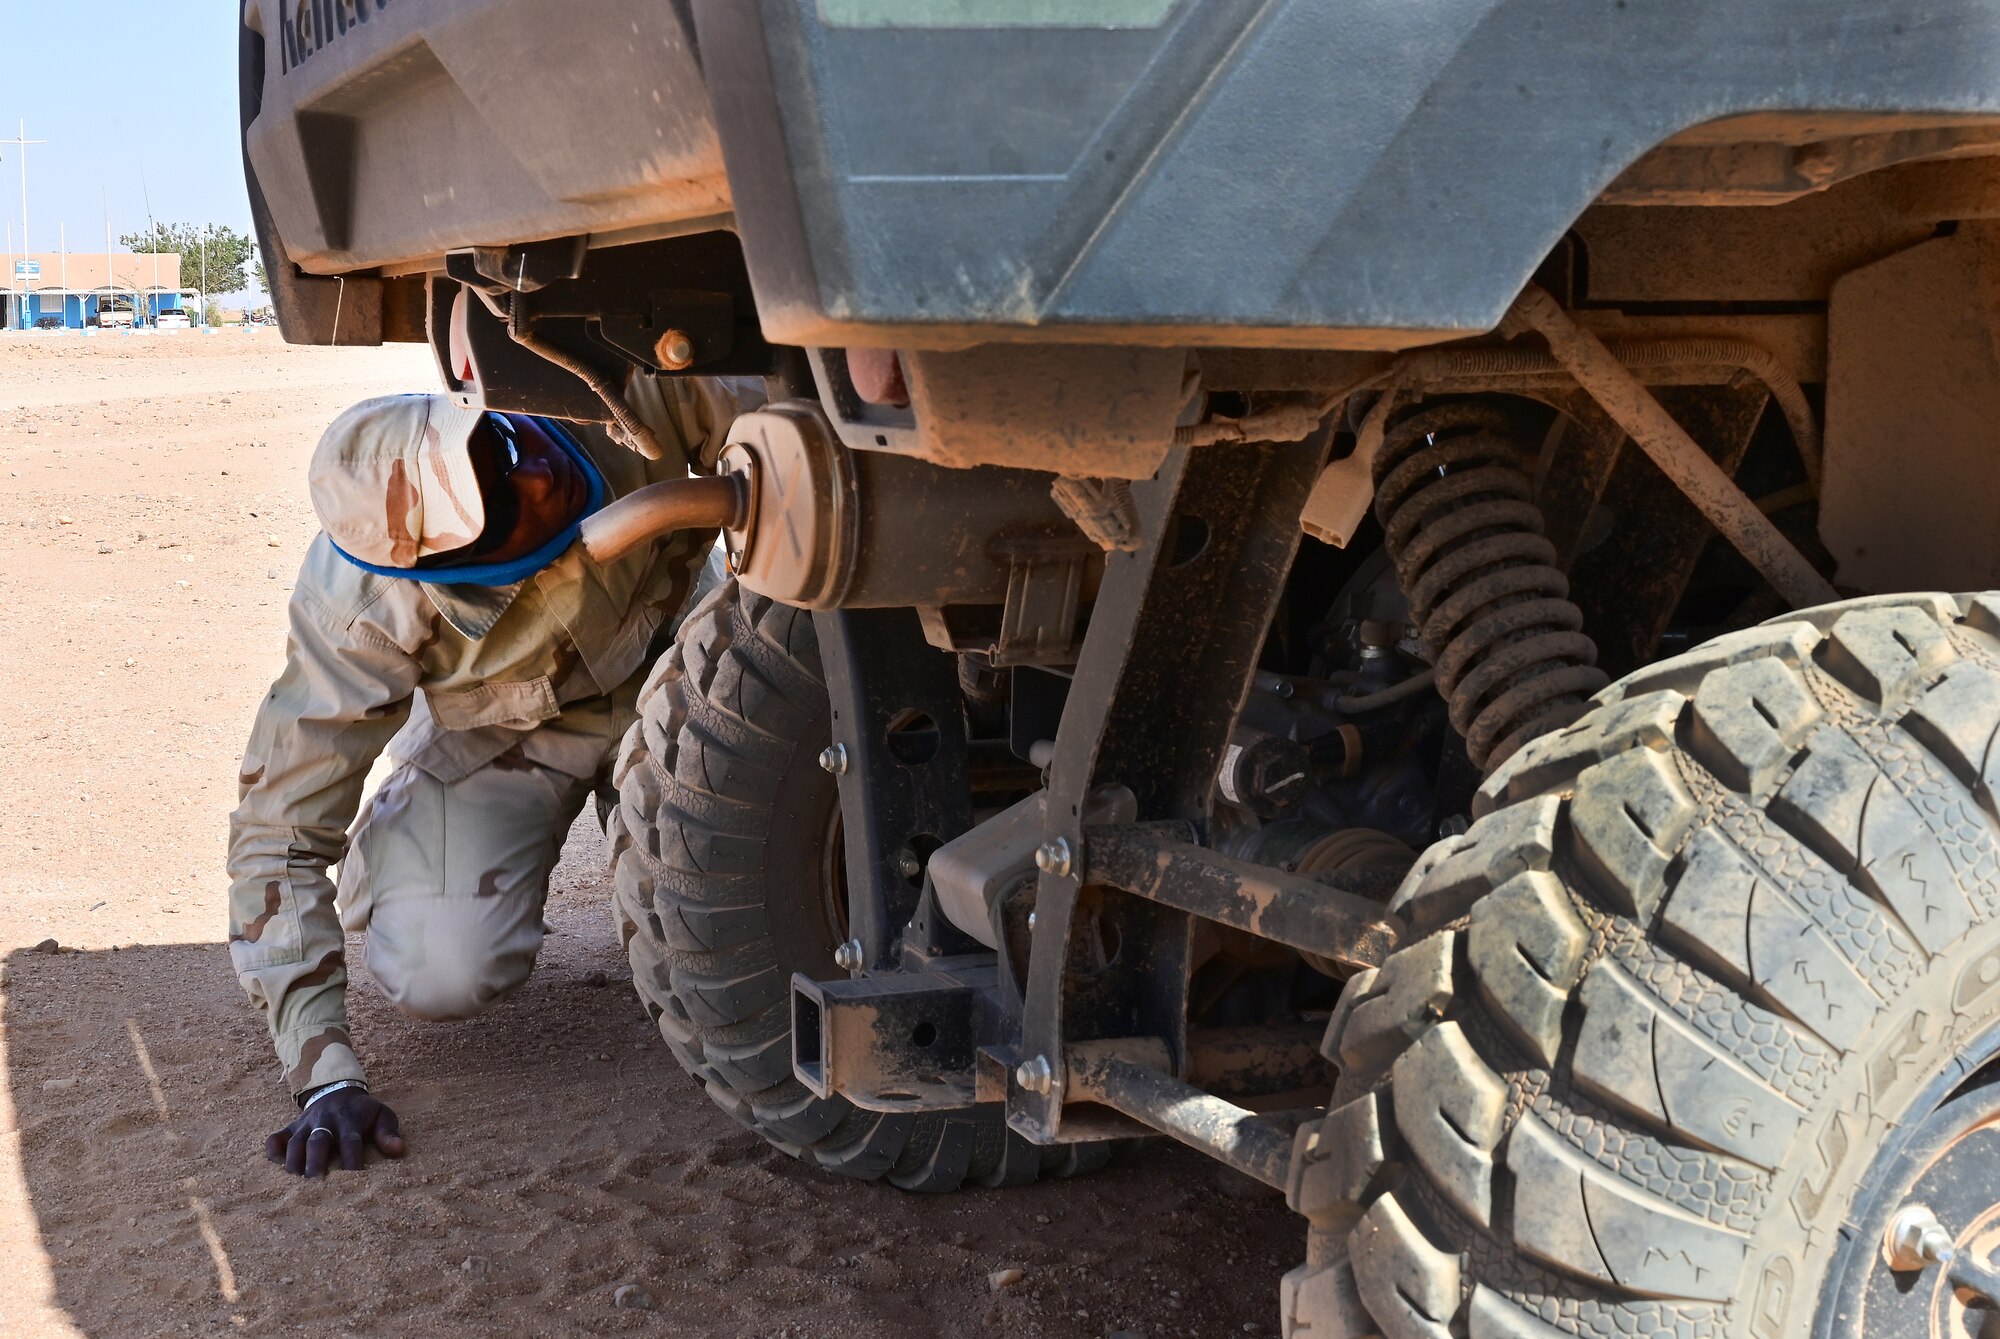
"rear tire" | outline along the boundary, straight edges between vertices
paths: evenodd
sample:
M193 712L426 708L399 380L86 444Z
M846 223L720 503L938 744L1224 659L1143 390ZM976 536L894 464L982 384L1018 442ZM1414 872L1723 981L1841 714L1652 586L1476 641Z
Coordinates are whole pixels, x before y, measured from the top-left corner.
M1832 1303L1880 1253L1871 1188L1914 1130L1995 1054L2000 1022L2000 598L1911 595L1846 602L1724 637L1613 684L1578 724L1525 746L1484 784L1472 829L1427 851L1395 898L1414 938L1379 969L1354 978L1330 1022L1325 1051L1342 1069L1326 1118L1301 1134L1290 1199L1311 1220L1308 1261L1284 1281L1285 1334L1413 1339L1560 1339L1564 1336L1784 1336L1857 1334L1851 1308Z
M830 739L830 711L811 616L741 589L732 579L711 592L684 621L675 644L647 678L614 774L620 799L607 824L614 884L614 911L639 995L679 1062L726 1112L785 1152L829 1171L918 1191L949 1191L966 1184L1003 1186L1094 1170L1108 1157L1104 1144L1034 1147L1008 1131L997 1106L923 1115L868 1112L840 1098L819 1099L792 1075L789 981L795 971L826 980L843 975L833 962L845 906L839 846L837 782L816 763Z

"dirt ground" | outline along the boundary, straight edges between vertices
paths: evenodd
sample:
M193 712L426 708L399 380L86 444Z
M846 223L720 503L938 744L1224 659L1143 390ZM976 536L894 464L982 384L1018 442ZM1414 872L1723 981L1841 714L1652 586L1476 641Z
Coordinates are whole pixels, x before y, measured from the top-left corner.
M1103 1175L1068 1184L930 1198L832 1179L771 1150L720 1113L677 1067L634 999L608 914L601 843L588 816L573 833L550 900L551 935L530 986L478 1021L415 1025L386 1008L361 972L351 997L359 1049L412 1141L408 1159L308 1185L263 1162L261 1140L290 1116L262 1024L236 986L224 947L225 828L242 738L281 656L291 575L314 529L303 468L323 423L356 398L435 383L425 349L294 350L269 333L142 336L0 337L0 631L12 704L0 728L0 1336L308 1333L323 1336L635 1333L686 1336L1212 1336L1275 1331L1278 1278L1303 1252L1302 1229L1275 1194L1169 1144L1127 1147ZM630 1282L652 1294L655 1310L614 1309L613 1290ZM988 1274L1010 1266L1025 1278L995 1295Z

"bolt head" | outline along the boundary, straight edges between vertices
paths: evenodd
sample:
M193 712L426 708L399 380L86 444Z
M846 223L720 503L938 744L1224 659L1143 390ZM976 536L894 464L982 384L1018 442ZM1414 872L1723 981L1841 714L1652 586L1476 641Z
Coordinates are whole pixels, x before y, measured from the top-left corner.
M1066 840L1059 837L1040 845L1035 854L1035 863L1041 871L1059 876L1068 876L1071 868L1071 850Z
M1053 1086L1052 1068L1046 1057L1038 1055L1016 1067L1015 1077L1017 1085L1026 1091L1045 1096Z
M834 743L821 751L818 757L819 765L826 771L837 776L845 774L848 764L847 752L843 743Z
M1035 928L1037 921L1037 914L1032 911L1028 914L1027 923L1027 927L1032 932Z
M850 972L859 970L865 964L865 948L858 939L853 939L837 947L834 957L837 966Z
M1883 1245L1883 1258L1891 1269L1902 1271L1918 1270L1949 1263L1956 1255L1952 1236L1929 1208L1920 1204L1910 1204L1900 1210L1889 1225Z
M691 366L696 359L696 348L691 338L684 330L670 329L663 333L656 342L654 352L661 366L671 371L679 371Z
M923 867L922 863L913 851L906 849L899 852L897 859L897 867L900 874L906 878L916 878L922 871Z

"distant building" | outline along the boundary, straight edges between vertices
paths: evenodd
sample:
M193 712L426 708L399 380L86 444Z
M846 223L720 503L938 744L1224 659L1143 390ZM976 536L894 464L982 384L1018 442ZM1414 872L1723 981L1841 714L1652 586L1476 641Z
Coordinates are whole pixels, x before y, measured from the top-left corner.
M181 258L177 253L148 254L56 253L6 254L0 294L0 329L35 329L46 320L59 320L66 329L153 323L163 311L184 310L198 324L200 303L197 292L182 287Z

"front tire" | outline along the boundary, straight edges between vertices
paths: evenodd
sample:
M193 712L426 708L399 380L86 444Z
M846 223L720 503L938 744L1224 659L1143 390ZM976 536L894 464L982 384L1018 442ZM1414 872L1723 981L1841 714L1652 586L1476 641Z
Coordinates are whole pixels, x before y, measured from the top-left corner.
M1290 1198L1311 1222L1308 1262L1285 1279L1286 1334L1397 1339L1861 1335L1856 1280L1883 1266L1873 1193L1916 1130L1986 1083L2000 1022L2000 598L1901 596L1846 602L1727 636L1614 684L1578 724L1524 747L1482 787L1477 824L1426 852L1395 898L1413 939L1379 969L1353 979L1330 1023L1326 1051L1342 1068L1327 1117L1301 1138ZM1983 1201L2000 1202L2000 1169L1990 1168Z
M941 1114L876 1113L812 1094L792 1073L790 983L794 971L823 979L837 977L834 949L845 938L837 783L816 762L831 736L830 709L810 614L752 594L729 579L695 608L641 690L638 721L627 733L614 774L620 801L607 823L614 887L614 912L639 996L678 1060L723 1110L779 1148L822 1169L920 1192L1018 1184L1093 1170L1107 1159L1105 1145L1032 1146L1007 1130L997 1105Z

